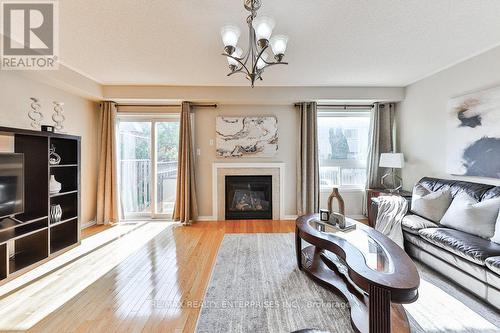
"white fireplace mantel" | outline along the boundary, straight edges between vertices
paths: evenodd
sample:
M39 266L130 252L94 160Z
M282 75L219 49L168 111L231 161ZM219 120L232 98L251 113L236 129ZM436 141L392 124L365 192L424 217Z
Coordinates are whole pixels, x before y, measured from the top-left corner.
M218 220L219 213L218 210L219 205L218 174L219 169L279 169L279 216L280 220L285 219L284 200L285 188L284 190L285 168L285 164L281 162L270 162L266 163L254 162L248 162L244 163L212 163L212 220Z

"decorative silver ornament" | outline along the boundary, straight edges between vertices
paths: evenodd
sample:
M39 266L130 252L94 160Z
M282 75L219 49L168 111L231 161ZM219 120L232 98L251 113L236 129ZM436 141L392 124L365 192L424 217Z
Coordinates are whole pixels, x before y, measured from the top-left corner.
M54 205L51 205L50 208L50 222L53 223L57 223L61 221L62 213L62 209L60 205L58 204Z
M66 118L65 117L63 113L63 109L64 103L55 101L53 102L54 106L54 112L52 116L52 120L56 123L54 127L59 131L60 131L64 128L63 123Z
M51 145L51 147L49 150L49 164L52 165L58 165L61 161L61 157L55 152L55 148L54 145Z
M29 97L32 101L31 105L31 109L28 113L28 116L32 121L30 126L36 129L39 129L41 125L41 121L43 120L43 115L40 111L41 105L38 101L40 100L34 97Z

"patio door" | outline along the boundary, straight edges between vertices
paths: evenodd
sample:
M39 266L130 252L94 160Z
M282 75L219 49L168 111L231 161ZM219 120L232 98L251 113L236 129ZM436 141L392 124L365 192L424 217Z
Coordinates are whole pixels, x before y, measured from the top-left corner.
M175 200L176 188L179 132L179 117L174 115L162 118L149 118L130 116L120 116L118 120L118 131L117 146L119 165L119 188L120 204L124 219L157 218L170 218L172 213Z

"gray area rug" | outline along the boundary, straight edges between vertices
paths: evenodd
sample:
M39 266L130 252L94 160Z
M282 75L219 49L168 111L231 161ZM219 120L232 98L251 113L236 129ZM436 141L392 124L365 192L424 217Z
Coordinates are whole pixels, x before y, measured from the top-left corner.
M312 328L332 332L352 332L347 304L338 296L314 283L296 267L293 234L231 234L225 236L220 249L197 324L197 332L290 332L301 329ZM484 332L500 332L500 317L496 312L446 281L436 273L421 265L417 264L422 279L419 300L411 305L405 306L412 326L412 332Z

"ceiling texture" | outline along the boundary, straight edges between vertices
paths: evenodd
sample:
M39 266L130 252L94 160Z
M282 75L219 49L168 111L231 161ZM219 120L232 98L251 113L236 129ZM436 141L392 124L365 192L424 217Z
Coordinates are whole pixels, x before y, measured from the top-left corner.
M289 66L276 66L266 69L259 86L404 86L456 63L478 54L500 44L500 0L263 0L263 4L259 14L273 17L276 21L275 33L289 34L290 39L285 60L289 62ZM243 30L239 45L244 48L248 45L245 21L247 14L243 7L243 0L73 0L60 2L60 50L62 62L72 68L103 84L195 85L234 86L249 85L244 77L227 77L228 69L226 60L221 54L223 47L219 30L225 24L237 24Z

